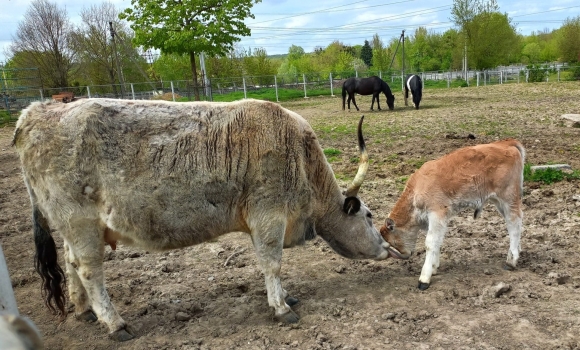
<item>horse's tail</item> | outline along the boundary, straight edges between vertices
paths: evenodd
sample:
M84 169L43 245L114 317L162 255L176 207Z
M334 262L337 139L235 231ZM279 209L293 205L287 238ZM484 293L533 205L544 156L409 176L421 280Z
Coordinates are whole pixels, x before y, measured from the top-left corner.
M35 261L35 267L42 280L43 296L45 299L45 303L53 312L60 311L61 315L65 315L65 308L66 298L63 290L66 283L65 275L58 263L57 251L54 239L51 235L47 220L39 209L36 203L33 203L33 223L34 239L36 248Z
M347 91L346 90L346 86L345 88L346 81L345 81L342 86L342 110L345 110L345 103Z

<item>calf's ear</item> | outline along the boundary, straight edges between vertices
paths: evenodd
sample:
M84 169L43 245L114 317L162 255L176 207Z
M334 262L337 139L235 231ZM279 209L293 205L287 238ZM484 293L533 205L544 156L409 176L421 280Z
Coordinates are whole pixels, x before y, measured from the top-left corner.
M394 231L395 226L395 222L390 218L387 218L385 222L385 225L389 231Z
M361 204L360 200L356 197L347 197L345 200L343 207L343 211L349 215L351 215L355 214L360 210Z

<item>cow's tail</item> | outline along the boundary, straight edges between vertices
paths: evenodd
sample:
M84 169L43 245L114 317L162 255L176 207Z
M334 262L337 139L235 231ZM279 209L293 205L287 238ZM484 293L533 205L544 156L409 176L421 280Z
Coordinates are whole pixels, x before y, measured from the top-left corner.
M345 103L347 91L346 90L344 83L343 82L342 89L342 110L345 110Z
M64 292L66 281L65 275L58 263L57 251L54 239L51 235L48 222L36 204L33 202L33 223L34 239L36 248L35 261L35 267L42 280L42 293L46 306L50 308L53 312L60 312L64 317L66 298Z

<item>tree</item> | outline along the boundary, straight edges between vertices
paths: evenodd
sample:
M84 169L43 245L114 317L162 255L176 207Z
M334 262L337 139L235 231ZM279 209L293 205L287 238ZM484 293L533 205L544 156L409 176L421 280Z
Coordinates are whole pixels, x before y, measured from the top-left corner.
M57 5L46 0L34 0L26 12L23 21L19 22L15 37L9 49L14 58L14 64L19 68L38 67L44 85L48 87L69 87L69 77L73 68L75 54L70 45L71 26L68 19L66 9L57 7Z
M251 9L252 5L262 0L182 0L178 1L170 0L131 0L132 8L128 8L118 17L132 22L131 27L135 32L134 44L142 46L147 49L152 48L160 49L164 53L189 54L196 101L199 100L199 95L197 78L196 55L204 52L210 55L224 55L233 49L233 43L240 41L240 36L250 36L250 30L243 21L247 18L254 18Z
M383 43L378 34L374 34L372 42L372 66L376 69L380 71L388 71L390 63L390 59L387 51Z
M480 69L489 68L495 65L503 63L509 63L511 56L515 57L517 55L518 39L515 27L507 15L499 13L499 7L496 0L454 0L451 14L454 23L459 26L464 37L464 44L467 49L470 56L469 62L471 66Z
M368 40L365 40L362 48L360 57L367 67L369 67L372 65L373 51Z
M575 18L570 18L566 19L563 25L559 30L558 48L560 55L560 59L565 62L576 62L580 61L580 15Z
M144 63L142 58L136 50L131 45L132 34L118 18L119 12L112 3L104 2L100 4L83 8L80 13L82 23L71 33L71 43L77 53L78 61L81 69L79 78L94 84L119 84L118 74L122 74L130 81L134 81L138 77L142 76L143 66L132 70L128 68ZM111 42L110 23L111 21L115 32L117 52L114 52ZM120 72L116 72L115 55L119 58L122 67L128 67ZM116 93L116 85L113 85Z

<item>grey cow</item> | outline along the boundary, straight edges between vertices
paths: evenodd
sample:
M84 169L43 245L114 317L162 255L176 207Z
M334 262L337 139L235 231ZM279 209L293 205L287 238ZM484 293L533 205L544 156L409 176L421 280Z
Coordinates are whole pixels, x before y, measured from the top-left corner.
M229 232L241 231L250 234L265 280L269 305L274 308L276 319L289 323L298 321L298 317L289 306L296 302L282 287L280 280L282 248L297 245L318 234L336 251L345 257L359 259L384 259L388 257L387 244L373 225L370 210L356 197L369 164L359 121L358 133L361 161L357 177L343 195L310 125L299 115L274 103L252 100L229 103L144 101L87 99L65 104L53 102L31 104L18 119L13 141L21 160L24 180L31 198L35 241L37 251L36 266L42 277L49 307L64 313L65 297L63 291L65 275L57 263L55 246L50 230L56 229L64 239L66 270L70 298L75 306L77 316L89 320L97 318L108 326L112 338L121 341L133 338L134 333L113 306L104 285L103 258L105 244L115 248L118 242L158 251L189 246L207 241Z

